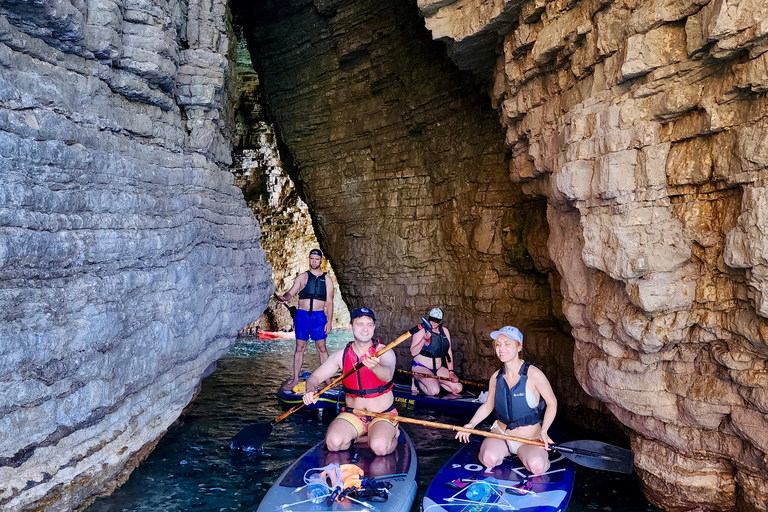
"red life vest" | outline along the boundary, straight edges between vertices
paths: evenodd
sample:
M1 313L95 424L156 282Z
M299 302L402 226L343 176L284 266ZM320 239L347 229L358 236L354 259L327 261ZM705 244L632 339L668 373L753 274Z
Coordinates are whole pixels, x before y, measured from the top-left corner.
M355 397L360 397L371 398L380 396L390 391L393 387L394 379L388 382L383 382L367 367L363 366L362 368L342 381L343 387L345 394ZM342 372L345 373L353 368L360 360L360 359L351 347L354 342L349 342L344 350ZM380 344L379 340L374 340L372 347L373 351L367 353L371 354L378 350Z

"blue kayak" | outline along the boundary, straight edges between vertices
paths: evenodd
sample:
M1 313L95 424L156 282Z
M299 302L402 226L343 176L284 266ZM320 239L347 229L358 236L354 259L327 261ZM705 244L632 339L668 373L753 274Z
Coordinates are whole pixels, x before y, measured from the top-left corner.
M353 444L352 448L339 452L329 452L322 441L306 452L285 470L266 494L258 508L259 512L409 512L416 495L418 474L418 465L414 446L409 436L400 428L400 437L397 449L387 456L375 456L366 443ZM333 501L329 504L326 497L319 504L309 501L304 478L309 470L324 467L330 463L347 464L353 463L363 470L363 476L388 487L386 500L380 495L371 498L359 497L355 499L346 498L342 501Z
M471 417L481 404L478 393L465 390L459 395L449 395L443 394L436 396L428 396L421 393L415 395L411 394L410 384L396 382L393 388L393 393L395 397L395 406L400 410L421 410L428 409L451 413L458 418ZM337 413L345 404L345 396L340 386L323 393L317 403L305 407L309 409L335 409ZM295 393L291 390L279 389L277 393L277 397L281 404L287 407L291 407L302 402L302 394ZM301 380L304 381L309 375L302 375Z
M560 512L566 509L572 493L574 481L574 464L557 452L550 452L551 466L545 474L535 476L528 472L516 457L507 458L501 465L488 472L478 460L478 454L482 439L473 439L452 456L438 472L426 490L422 502L421 512L498 512L505 511L538 512Z

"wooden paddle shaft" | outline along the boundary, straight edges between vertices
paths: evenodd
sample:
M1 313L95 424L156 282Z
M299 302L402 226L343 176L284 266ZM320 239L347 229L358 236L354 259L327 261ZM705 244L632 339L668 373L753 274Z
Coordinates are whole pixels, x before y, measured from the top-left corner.
M319 398L322 394L338 384L346 378L354 373L364 366L363 362L358 362L353 368L335 379L330 383L315 393L315 397ZM397 346L412 335L410 332L406 332L376 352L375 356L378 357ZM278 423L298 410L306 404L302 403L298 404L276 418L272 423Z
M409 374L415 376L420 376L453 382L451 378L415 372L403 369L396 370L401 373ZM458 379L458 382L465 384L483 388L487 389L489 384L480 382Z
M460 432L465 432L482 436L517 442L541 447L545 446L543 442L539 441L496 433L482 430L474 429L453 425L416 419L412 418L372 412L362 409L353 409L354 414L361 416L367 416L378 417L395 421L420 425Z

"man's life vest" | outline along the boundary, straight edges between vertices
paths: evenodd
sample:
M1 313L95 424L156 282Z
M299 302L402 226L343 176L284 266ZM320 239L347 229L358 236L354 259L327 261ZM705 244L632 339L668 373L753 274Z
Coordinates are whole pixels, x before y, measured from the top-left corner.
M503 365L497 376L494 407L497 419L507 425L507 429L513 429L520 426L534 425L541 422L546 404L542 399L534 409L529 406L526 399L526 388L528 377L527 373L531 363L526 361L522 364L519 372L520 378L514 387L510 390L504 377L506 369Z
M430 331L431 337L427 340L425 342L419 354L420 355L428 357L432 359L432 367L433 371L437 371L436 360L440 358L444 367L450 360L449 351L450 347L450 343L447 336L444 331L443 327L439 325L438 333Z
M325 277L327 273L324 272L321 276L315 276L311 271L307 271L308 277L306 284L299 293L299 299L309 299L310 301L309 314L311 315L313 311L313 304L314 300L319 300L326 301L327 297L326 282Z
M388 392L393 388L394 378L388 382L383 382L367 367L363 366L361 369L346 378L342 382L345 394L355 397L371 398L383 395ZM361 360L351 347L354 342L349 342L344 350L343 357L343 365L342 372L345 373L351 369ZM375 353L381 345L379 340L374 340L370 353Z

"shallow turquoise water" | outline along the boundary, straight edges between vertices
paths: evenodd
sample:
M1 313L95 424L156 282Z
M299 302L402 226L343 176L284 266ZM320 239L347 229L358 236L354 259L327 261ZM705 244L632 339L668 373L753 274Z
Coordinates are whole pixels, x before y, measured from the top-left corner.
M250 455L234 452L228 447L232 437L251 422L267 422L284 412L274 396L278 386L290 373L294 344L292 340L261 341L243 340L234 345L228 354L219 361L217 371L204 381L202 391L186 415L170 429L152 454L132 474L129 480L110 497L99 499L86 510L90 512L134 511L138 512L255 510L268 489L287 465L323 438L325 428L332 415L319 419L316 413L297 412L275 426L269 439L264 446L267 456ZM636 477L577 467L575 490L567 512L595 511L660 512L642 497ZM459 446L450 432L412 425L404 425L416 444L420 465L419 491L412 512L418 512L421 495L436 472ZM407 413L421 419L458 424L463 423L444 414ZM339 349L351 336L347 333L331 333L328 340L329 350ZM314 346L310 343L304 367L313 369L320 363Z

